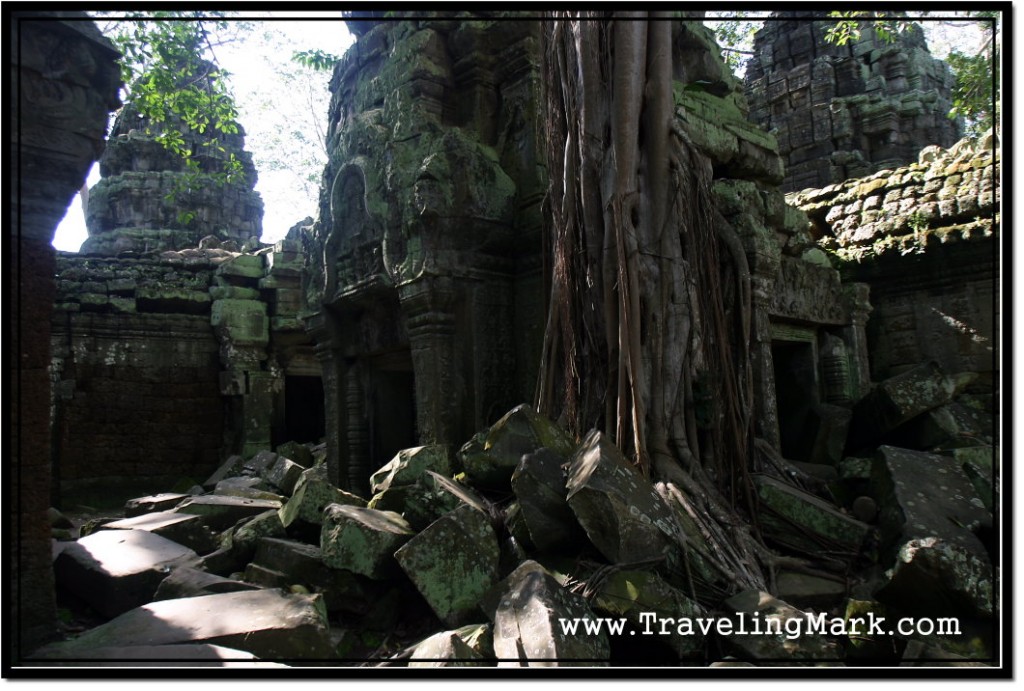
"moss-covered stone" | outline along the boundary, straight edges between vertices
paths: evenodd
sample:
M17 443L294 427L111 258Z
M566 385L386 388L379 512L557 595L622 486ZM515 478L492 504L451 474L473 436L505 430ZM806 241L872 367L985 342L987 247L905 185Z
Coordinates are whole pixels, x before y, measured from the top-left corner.
M499 550L496 535L487 517L470 506L462 506L440 518L395 552L395 557L404 571L440 619L450 625L464 624L480 616L479 606L480 598L498 579Z
M282 524L286 527L299 520L318 525L322 523L323 511L329 504L339 504L365 507L366 503L362 498L339 489L327 480L325 466L316 466L303 472L294 489L291 497L279 512Z
M388 511L380 511L369 508L331 504L324 509L320 543L324 563L333 568L343 569L375 579L381 579L392 575L397 568L393 556L395 551L411 538L414 534L408 523L398 514Z

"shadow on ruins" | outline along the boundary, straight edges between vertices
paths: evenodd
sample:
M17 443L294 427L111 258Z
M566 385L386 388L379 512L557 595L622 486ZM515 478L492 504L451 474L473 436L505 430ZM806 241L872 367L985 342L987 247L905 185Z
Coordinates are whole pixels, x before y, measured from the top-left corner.
M735 229L749 266L754 436L746 509L771 564L761 588L744 587L720 566L701 499L644 476L601 432L574 436L532 408L542 357L551 268L538 21L351 20L357 41L335 67L320 207L271 246L259 241L263 208L243 133L225 143L246 165L242 181L171 197L182 163L151 140L128 103L103 142L107 113L117 106L116 52L82 17L17 23L23 51L19 67L19 345L17 665L303 665L468 666L997 665L999 567L999 144L994 134L961 140L960 122L948 118L952 77L913 31L889 45L871 35L842 48L823 43L826 22L783 16L765 22L745 83L728 73L709 29L683 21L673 30L675 125L710 164L716 221ZM873 617L955 617L959 633L766 635L726 631L682 635L679 622L710 616L785 623L824 614L830 622ZM50 249L52 231L98 152L102 180L89 193L87 241L76 255ZM645 643L621 632L570 635L558 621L620 617Z

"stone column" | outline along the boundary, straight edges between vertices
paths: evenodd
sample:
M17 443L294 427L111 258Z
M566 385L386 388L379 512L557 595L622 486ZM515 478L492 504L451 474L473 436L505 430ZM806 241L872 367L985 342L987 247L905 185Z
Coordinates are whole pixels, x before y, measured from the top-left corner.
M844 328L842 336L846 344L850 366L851 394L854 403L866 394L870 388L870 365L868 345L865 327L872 309L870 302L870 289L867 283L852 283L844 286L844 296L850 316L850 325Z
M238 299L221 299L212 301L211 323L220 343L220 357L224 370L221 374L221 394L238 398L234 424L239 426L234 430L234 448L225 450L229 453L237 453L247 458L261 450L269 448L272 420L274 376L262 366L268 356L266 350L269 340L269 322L266 312L266 304L258 300Z
M9 28L12 87L10 142L16 148L10 159L8 195L13 225L9 230L8 256L14 299L6 316L14 332L8 364L14 404L8 422L12 442L11 473L6 497L12 539L5 549L9 564L13 564L11 599L7 602L14 638L8 642L12 664L19 664L24 655L57 636L50 532L46 509L51 505L50 428L50 322L55 292L55 254L51 244L55 229L103 148L108 115L119 103L117 94L120 82L116 51L82 12L78 21L51 19L28 21L15 11ZM49 13L33 10L30 14L37 19Z
M781 451L781 447L773 359L771 344L772 339L768 308L771 301L772 291L775 281L775 276L768 277L758 272L751 276L753 324L751 336L751 345L754 391L755 434L768 442L777 450Z
M459 441L459 424L464 393L463 375L456 366L455 349L456 324L454 311L455 295L454 280L448 277L427 277L414 280L400 286L400 298L409 338L414 371L418 430L421 444L453 444Z
M348 480L345 489L361 495L366 494L369 488L368 480L371 472L369 458L369 431L366 412L367 401L361 377L362 373L360 366L350 366L347 370L344 380L344 399L346 423L344 432L346 441L347 461L342 480Z
M344 360L336 316L326 310L322 310L306 319L306 331L315 339L314 353L320 364L324 395L325 440L327 452L328 475L331 482L347 490L347 476L347 407L344 395L348 369Z

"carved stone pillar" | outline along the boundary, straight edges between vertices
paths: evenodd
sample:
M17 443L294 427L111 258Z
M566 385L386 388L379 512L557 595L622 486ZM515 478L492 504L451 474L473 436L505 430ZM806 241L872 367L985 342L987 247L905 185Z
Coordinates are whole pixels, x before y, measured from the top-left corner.
M231 401L233 429L225 430L231 443L225 451L249 457L262 449L269 449L273 404L273 376L264 369L263 363L268 358L266 349L269 342L269 320L266 313L266 304L256 300L232 299L213 300L211 308L211 324L220 343L220 359L224 368L220 380L221 395L236 398Z
M752 293L753 328L751 333L752 371L754 385L755 429L756 435L767 441L777 450L781 450L781 439L780 435L773 361L771 327L768 310L775 281L774 274L769 277L758 272L751 277Z
M343 356L340 336L336 317L324 309L309 318L306 323L306 331L315 339L314 352L320 364L324 395L325 440L327 455L328 476L331 482L344 489L348 489L347 482L348 474L342 470L347 467L347 447L345 433L347 426L347 407L344 398L344 384L348 370Z
M346 424L345 431L347 463L341 480L346 481L345 489L358 494L367 494L369 487L368 481L371 472L369 454L369 431L366 412L367 402L362 379L362 368L357 365L348 367L344 381L344 400Z
M870 387L870 365L868 345L865 327L872 309L870 302L870 289L867 283L853 283L844 286L844 297L850 316L850 325L843 329L843 339L846 343L850 367L851 393L854 403L866 394Z
M453 444L459 442L459 423L464 392L463 376L456 365L455 348L456 321L454 312L455 292L453 279L446 277L425 277L400 286L400 297L410 343L415 381L417 424L420 444Z

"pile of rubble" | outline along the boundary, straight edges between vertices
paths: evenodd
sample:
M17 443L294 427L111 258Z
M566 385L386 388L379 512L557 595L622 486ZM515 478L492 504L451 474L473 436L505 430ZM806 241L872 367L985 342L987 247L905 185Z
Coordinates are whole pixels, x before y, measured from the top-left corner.
M846 417L848 455L835 466L799 465L776 458L772 471L755 475L760 531L773 556L766 587L746 590L720 568L702 521L703 497L686 497L673 485L648 481L597 430L578 442L527 406L517 407L457 451L437 445L404 450L372 476L369 502L331 484L320 448L291 443L249 458L233 457L192 494L163 494L130 500L121 517L92 520L77 538L54 542L58 591L66 601L77 598L107 621L36 653L41 664L227 664L468 666L601 665L785 665L978 663L989 655L984 630L994 622L993 559L980 536L991 527L994 499L991 457L984 454L984 396L966 393L970 378L947 377L929 364L881 384ZM898 618L956 617L959 636L925 628L888 635ZM930 442L928 451L908 447L913 440ZM884 619L890 624L865 628L864 622Z

